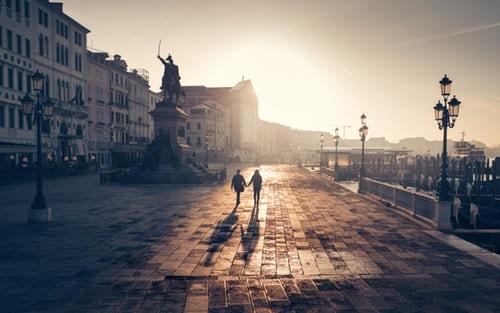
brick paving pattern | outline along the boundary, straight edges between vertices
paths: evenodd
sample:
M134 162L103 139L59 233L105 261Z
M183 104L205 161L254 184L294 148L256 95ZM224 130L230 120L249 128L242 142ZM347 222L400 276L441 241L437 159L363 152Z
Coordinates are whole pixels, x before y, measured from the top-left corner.
M291 166L263 166L262 171L264 182L260 206L254 209L251 190L246 191L238 208L234 208L234 197L227 184L213 187L117 186L98 186L96 177L64 179L49 182L46 196L55 211L55 221L49 226L28 225L23 221L33 192L32 184L4 187L0 192L0 312L382 312L498 312L500 305L500 274L496 268L441 242L429 234L428 229L313 174ZM251 168L242 173L249 179Z

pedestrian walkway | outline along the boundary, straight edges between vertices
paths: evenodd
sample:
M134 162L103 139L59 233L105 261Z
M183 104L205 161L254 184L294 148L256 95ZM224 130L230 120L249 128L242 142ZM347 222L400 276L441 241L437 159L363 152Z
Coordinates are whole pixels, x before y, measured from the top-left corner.
M0 221L0 303L6 312L495 312L500 308L500 275L497 268L440 241L424 226L349 191L313 173L294 167L284 166L263 166L261 171L264 181L260 206L254 208L251 190L244 191L241 206L234 208L234 196L227 184L214 187L171 187L97 186L91 181L82 181L76 194L67 184L47 193L47 200L54 205L56 222L50 226L35 226L22 224L17 212L14 219ZM8 217L11 210L24 210L29 201L10 190L0 190L0 217ZM242 171L245 177L249 178L253 168Z

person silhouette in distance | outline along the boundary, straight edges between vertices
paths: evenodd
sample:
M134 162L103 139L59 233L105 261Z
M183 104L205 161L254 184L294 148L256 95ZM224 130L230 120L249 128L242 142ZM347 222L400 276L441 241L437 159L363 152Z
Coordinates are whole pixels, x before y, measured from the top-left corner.
M244 192L244 187L245 189L246 183L244 178L240 173L240 169L237 169L236 174L233 176L231 184L231 190L234 190L236 193L236 205L237 207L240 203L240 196L241 192Z
M253 186L254 206L258 206L259 204L260 198L260 194L262 187L262 177L259 172L259 170L255 170L255 171L250 181L247 186L247 187L253 184Z

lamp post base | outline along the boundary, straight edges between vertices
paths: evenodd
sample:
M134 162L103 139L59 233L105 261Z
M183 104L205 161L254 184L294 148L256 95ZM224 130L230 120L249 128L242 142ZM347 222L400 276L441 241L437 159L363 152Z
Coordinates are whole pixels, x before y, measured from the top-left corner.
M52 221L52 210L51 208L47 208L45 209L30 209L28 213L28 221L31 223L44 223Z
M437 229L440 230L450 230L453 228L451 222L451 208L452 204L451 201L439 201L436 207L435 216L435 221L437 225Z

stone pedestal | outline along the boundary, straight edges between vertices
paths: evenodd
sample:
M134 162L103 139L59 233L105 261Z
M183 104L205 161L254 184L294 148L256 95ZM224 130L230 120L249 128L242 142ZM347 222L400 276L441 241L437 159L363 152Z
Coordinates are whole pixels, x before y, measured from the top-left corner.
M28 213L28 221L31 223L44 223L52 221L52 210L51 208L47 208L45 209L30 209Z
M442 230L448 230L452 229L451 218L451 208L452 204L451 201L443 201L437 203L435 213L435 220L437 227L437 229Z
M159 134L161 129L165 134L169 134L171 143L175 151L179 158L181 165L185 164L186 157L191 153L191 147L186 144L186 122L189 115L184 110L179 107L172 100L168 100L157 103L155 109L150 114L152 115L154 122L154 128L155 136Z

